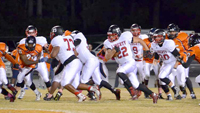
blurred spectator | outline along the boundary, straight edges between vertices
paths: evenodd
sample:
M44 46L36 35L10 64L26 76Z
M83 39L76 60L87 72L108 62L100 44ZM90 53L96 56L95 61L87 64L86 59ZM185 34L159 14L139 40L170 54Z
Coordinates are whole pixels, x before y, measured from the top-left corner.
M93 46L90 44L88 44L88 48L91 53L95 56L96 56L95 52L93 50L92 52Z

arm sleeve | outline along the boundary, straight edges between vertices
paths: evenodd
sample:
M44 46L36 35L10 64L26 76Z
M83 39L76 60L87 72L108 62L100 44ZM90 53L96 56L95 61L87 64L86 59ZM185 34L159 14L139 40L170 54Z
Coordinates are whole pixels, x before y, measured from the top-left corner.
M180 55L180 54L176 48L171 52L175 57L181 56Z
M155 52L154 55L154 57L157 61L159 59L159 55Z
M186 63L182 63L183 67L185 68L189 67L195 57L194 53L193 55L189 57Z
M81 39L75 39L74 41L74 45L77 46L81 43Z

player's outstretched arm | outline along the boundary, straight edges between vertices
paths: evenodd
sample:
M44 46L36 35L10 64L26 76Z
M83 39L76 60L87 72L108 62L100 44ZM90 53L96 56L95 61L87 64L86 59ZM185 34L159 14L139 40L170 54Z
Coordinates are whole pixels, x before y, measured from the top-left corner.
M137 37L133 37L133 43L140 43L143 47L145 50L149 50L149 49L145 42L141 39Z

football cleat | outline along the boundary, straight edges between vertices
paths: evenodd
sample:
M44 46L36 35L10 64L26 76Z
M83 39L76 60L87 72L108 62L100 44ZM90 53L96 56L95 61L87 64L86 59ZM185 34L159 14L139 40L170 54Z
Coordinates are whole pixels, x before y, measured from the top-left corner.
M137 98L138 100L137 95L133 95L135 96L132 96L132 100L137 100Z
M91 100L96 100L96 98L94 92L90 92L90 90L87 95L90 99Z
M17 95L17 90L11 85L10 84L6 87L8 87L8 89L10 89L15 97L16 93Z
M172 96L171 95L167 95L167 99L165 100L173 100Z
M196 95L193 93L191 94L190 95L192 99L196 99Z
M10 97L6 96L3 98L6 100L10 100Z
M182 94L182 98L186 98L187 95L186 94Z
M15 100L15 96L9 93L8 94L7 96L10 98L10 102L14 102Z
M176 100L181 100L182 97L179 95L176 97Z
M153 93L149 96L153 99L153 103L156 104L158 100L158 95L155 93Z
M120 100L120 96L121 90L120 89L116 89L114 92L115 96L116 96L116 100Z
M49 99L48 96L48 92L44 98L42 98L46 101L49 101L54 99L53 96L53 94Z
M81 93L80 92L77 96L78 98L78 102L81 102L86 100L86 96Z
M94 93L96 94L98 99L100 100L101 98L101 94L100 90L98 86L91 86L90 89L90 91L96 92Z
M161 93L159 93L158 97L159 95L159 99L164 99Z
M180 90L176 87L174 89L176 90L174 96L174 98L178 98L176 97L180 98L177 96L181 96L179 94Z
M22 99L24 97L25 93L26 92L21 90L20 95L19 93L18 99Z
M62 93L58 91L55 97L54 98L55 101L59 101L59 100L62 95ZM53 96L52 95L52 97L53 97Z
M36 95L36 101L39 101L42 95L40 92L37 94Z
M135 90L135 92L137 96L138 99L140 97L142 93L141 90Z

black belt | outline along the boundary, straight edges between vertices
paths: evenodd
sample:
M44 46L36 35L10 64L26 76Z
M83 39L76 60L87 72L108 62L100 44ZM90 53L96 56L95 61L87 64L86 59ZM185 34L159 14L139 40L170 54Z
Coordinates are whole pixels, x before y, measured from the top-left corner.
M75 59L78 58L74 55L71 56L66 60L65 61L63 64L65 66Z

